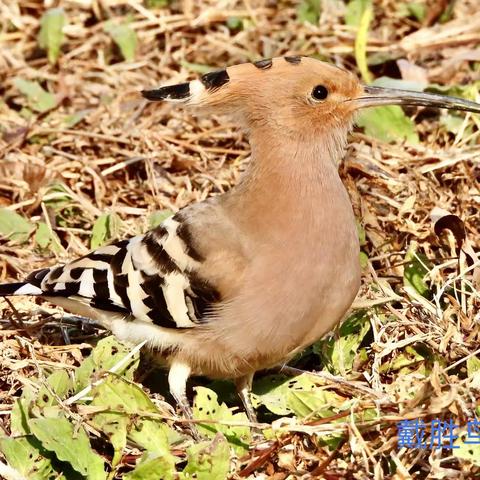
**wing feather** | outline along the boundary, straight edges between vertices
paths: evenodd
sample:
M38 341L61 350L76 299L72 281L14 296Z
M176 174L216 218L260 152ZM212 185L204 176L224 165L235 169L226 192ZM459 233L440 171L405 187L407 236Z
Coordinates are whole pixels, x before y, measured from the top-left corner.
M165 328L191 328L205 321L203 315L213 304L221 301L220 294L206 281L198 277L198 269L203 257L192 247L188 227L181 215L175 215L144 235L136 236L98 249L64 266L33 272L27 279L27 283L36 288L41 289L42 295L54 300L57 297L69 297L93 308L108 312L123 313L125 318L150 323Z

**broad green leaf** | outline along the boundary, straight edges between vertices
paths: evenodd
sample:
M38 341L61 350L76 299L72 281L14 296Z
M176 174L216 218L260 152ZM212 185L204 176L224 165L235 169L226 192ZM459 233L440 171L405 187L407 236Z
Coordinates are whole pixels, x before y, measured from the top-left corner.
M300 375L293 378L289 378L279 374L268 375L261 378L255 382L253 387L252 402L254 406L264 405L269 410L276 415L283 416L293 413L289 405L289 397L291 392L299 390L302 391L309 391L315 388L316 384L311 377L305 374Z
M101 215L95 222L93 226L90 246L93 249L100 247L113 238L118 234L119 227L121 222L119 218L116 214L112 213L107 213Z
M0 237L5 237L14 242L23 243L27 242L34 228L34 226L27 220L16 212L4 208L0 208Z
M66 479L64 476L55 471L50 459L43 456L41 452L42 448L40 444L36 439L27 437L13 438L8 438L4 437L0 439L0 451L3 454L9 465L29 480L43 480L53 478L60 480Z
M149 228L151 229L156 227L159 225L166 219L173 215L172 211L168 209L163 209L165 210L156 211L152 212L148 219Z
M30 81L19 78L15 78L13 82L15 86L21 93L27 97L29 107L40 113L46 112L52 109L58 104L55 95L48 92L43 89L38 82Z
M90 480L102 480L106 478L106 474L104 470L104 461L102 457L95 453L92 449L87 434L81 425L77 428L65 418L38 418L29 420L29 425L32 432L46 450L53 451L59 460L64 461L71 465L73 469Z
M101 383L92 390L93 399L91 405L98 407L105 407L109 412L96 414L93 418L95 425L109 436L113 446L118 453L124 448L126 436L132 441L149 452L161 454L165 459L169 459L174 464L173 458L170 453L169 440L170 427L160 419L154 419L142 417L142 413L149 414L161 414L158 409L141 388L111 373L105 381Z
M334 406L340 408L345 402L344 398L332 392L327 391L318 386L316 380L312 375L304 374L292 378L288 378L278 374L276 375L270 375L262 378L254 384L254 393L252 396L252 401L254 405L263 405L274 414L282 416L288 415L292 413L299 417L303 417L314 412L318 416L322 417L332 415Z
M297 17L299 21L303 23L308 22L315 25L318 24L320 16L321 10L321 0L301 0L301 1L297 8Z
M331 373L336 374L345 375L352 370L354 361L357 353L362 342L370 328L370 324L368 316L364 310L353 314L346 319L339 328L337 335L319 341L313 345L313 351L319 355L324 365Z
M29 406L32 400L24 398L20 398L15 401L12 411L10 419L11 423L11 434L15 436L16 435L26 435L30 434L30 430L28 426L28 422L29 416L28 414Z
M124 448L125 448L127 440L127 426L129 422L129 416L123 413L114 413L107 412L95 414L92 418L91 421L94 427L105 434L108 438L113 448L114 452L112 460L112 466L116 466L122 458Z
M190 446L187 450L187 455L188 461L187 465L181 474L180 479L185 480L195 478L198 480L223 480L227 479L230 468L230 451L228 443L225 438L221 433L217 433L212 442L201 442Z
M419 294L425 297L428 297L430 292L429 288L425 280L425 278L429 271L430 262L424 254L417 253L415 244L412 244L407 252L405 259L406 263L404 267L404 285L413 287Z
M360 260L360 264L362 269L363 269L367 268L369 260L368 256L365 252L361 251L359 256Z
M248 419L245 413L242 412L234 414L224 403L219 404L217 394L208 388L202 387L196 387L196 393L193 410L195 419L200 420L205 419L219 421L243 422L248 423ZM239 454L243 453L248 449L248 445L251 438L250 428L247 426L231 426L218 423L198 423L198 431L211 439L219 432L223 434Z
M45 249L47 248L50 243L51 239L50 230L47 224L43 222L39 222L35 235L35 239L36 243L40 248Z
M122 479L129 480L171 480L178 479L174 468L170 460L161 455L155 454L145 454L137 465L134 470L124 475Z
M363 12L367 9L371 2L371 0L351 0L347 6L345 17L345 23L350 26L358 27L360 24L360 22Z
M50 374L46 380L47 385L44 385L40 388L36 402L39 407L51 406L58 404L56 397L63 399L67 396L68 393L72 391L73 387L73 383L69 375L66 370L57 370Z
M415 130L415 126L411 119L405 115L400 106L382 106L364 110L358 115L357 124L365 129L365 134L386 142L397 141L401 141L405 140L412 144L418 143L419 139Z
M480 360L477 356L473 356L467 359L467 371L468 377L473 377L475 373L480 373Z
M299 418L303 418L314 414L315 417L325 418L337 413L336 410L343 409L347 406L349 406L349 402L335 393L316 387L310 391L292 390L288 396L288 406L293 413Z
M410 14L415 17L418 21L422 22L425 18L426 15L427 7L425 3L415 2L406 2L406 6Z
M414 373L426 373L425 368L423 368L423 372L419 371L420 363L424 361L425 359L416 349L411 346L407 346L403 351L394 357L392 361L383 363L380 367L380 372L387 372L398 371L399 373L404 375Z
M63 183L53 183L48 187L44 197L44 203L49 207L57 211L68 206L72 203L72 198L70 194Z
M84 388L96 378L91 378L107 371L127 356L131 348L120 342L113 336L108 337L100 340L88 358L84 360L82 364L75 370L75 388L77 392ZM129 363L122 367L117 373L122 375L127 379L132 380L134 373L138 367L140 356L138 352L130 359Z
M135 57L135 52L137 44L137 39L135 31L131 27L126 24L117 24L111 21L110 21L105 24L104 29L118 46L123 57L128 62L132 62Z
M58 253L63 251L60 241L57 235L51 229L47 224L43 222L39 222L35 234L35 241L38 246L42 249L50 249L54 252Z
M59 404L58 399L62 400L70 393L73 391L73 383L66 370L57 370L48 377L45 384L43 384L39 390L35 400L30 405L31 417L39 417L58 418L63 415L63 411Z
M47 50L48 58L49 62L53 64L57 61L60 52L60 48L64 37L63 32L63 28L66 22L66 17L63 8L54 8L46 11L43 15L40 21L40 30L38 38L40 47Z
M0 439L0 450L5 456L10 465L29 479L37 480L42 480L46 478L54 478L62 480L66 477L55 471L55 467L52 466L52 460L54 457L51 452L46 451L38 440L32 435L28 424L30 416L30 406L37 395L30 386L24 386L21 398L16 400L13 406L10 421L10 428L12 437L4 440ZM70 478L74 480L74 473L72 469ZM13 438L16 436L20 438Z

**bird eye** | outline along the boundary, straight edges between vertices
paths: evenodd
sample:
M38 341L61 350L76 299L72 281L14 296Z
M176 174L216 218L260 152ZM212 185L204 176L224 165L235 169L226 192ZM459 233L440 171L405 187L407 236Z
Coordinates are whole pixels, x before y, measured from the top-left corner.
M325 86L321 85L316 85L313 90L311 94L313 99L319 101L325 100L327 98L328 94L328 90Z

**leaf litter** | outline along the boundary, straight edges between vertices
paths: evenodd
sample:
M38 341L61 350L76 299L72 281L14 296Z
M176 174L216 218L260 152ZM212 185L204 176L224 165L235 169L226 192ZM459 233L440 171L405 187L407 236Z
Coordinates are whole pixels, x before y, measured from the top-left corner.
M296 368L256 375L253 397L261 424L251 428L228 383L194 379L195 422L206 439L195 445L185 420L178 416L165 388L165 376L148 360L96 327L34 298L1 302L0 433L0 476L7 478L128 478L132 479L315 478L419 478L473 478L480 473L478 446L464 443L467 420L480 416L480 220L480 161L478 117L458 113L394 109L370 111L361 118L340 171L352 199L362 239L363 283L350 317L330 335L302 353L292 363ZM229 118L196 117L184 109L147 105L137 91L169 81L181 81L217 67L278 55L303 54L333 61L369 79L450 94L479 100L480 20L475 1L439 2L434 9L429 2L357 1L200 1L47 2L15 0L0 3L2 101L0 105L0 281L16 279L33 270L85 254L91 247L148 229L187 204L224 192L237 181L248 159L248 143ZM398 449L397 422L407 419L450 420L459 425L458 449Z

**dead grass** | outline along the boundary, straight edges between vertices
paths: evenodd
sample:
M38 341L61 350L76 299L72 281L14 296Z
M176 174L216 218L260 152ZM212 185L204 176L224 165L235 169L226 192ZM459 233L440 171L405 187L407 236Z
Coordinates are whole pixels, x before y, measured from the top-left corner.
M127 235L147 228L147 216L155 210L176 210L188 204L222 192L235 183L248 157L248 142L229 120L213 117L196 119L188 112L168 106L147 105L136 93L143 88L191 77L197 65L215 67L285 54L319 55L356 70L352 52L356 30L343 24L344 4L337 0L324 0L320 26L299 23L296 17L297 1L174 1L169 8L150 10L133 1L61 2L68 16L66 39L57 65L49 65L36 40L44 3L36 0L0 1L0 134L0 205L51 225L63 244L57 253L37 249L33 238L22 246L3 241L0 248L0 281L12 280L37 267L46 266L88 252L91 227L102 212L113 211L123 220L117 235ZM336 425L326 422L297 422L286 435L259 451L253 446L248 458L239 459L234 477L283 478L475 478L480 468L443 450L397 449L396 422L403 418L451 418L462 426L475 415L480 393L466 369L466 359L477 354L480 346L480 258L480 160L478 119L466 119L471 128L454 135L443 128L439 115L421 112L415 118L421 142L415 146L380 143L356 131L341 171L366 236L363 250L369 257L358 305L370 308L373 337L367 348L368 357L357 361L346 386L332 385L361 404L375 406L382 415L382 421L357 425L344 423L345 439L333 452L320 444L315 432L325 432ZM400 15L401 2L382 0L374 2L375 19L369 34L368 56L389 55L391 59L371 68L375 76L399 76L396 58L403 58L424 68L429 81L443 85L465 84L479 81L480 16L476 0L455 1L451 20L438 24L433 1L424 25ZM69 337L49 305L22 298L12 304L1 301L0 422L8 433L8 412L25 384L43 368L53 365L74 366L88 353L97 331L93 328L70 330ZM434 295L429 299L406 292L403 279L406 252L413 245L431 261L428 283ZM47 113L25 115L26 100L13 84L17 77L38 82L57 97L58 106ZM125 63L103 28L104 21L129 19L139 39L134 62ZM437 206L462 219L466 235L461 250L450 232L436 236L430 214ZM424 348L425 356L402 368L394 363L409 347ZM225 21L233 16L245 21L245 29L228 29ZM68 198L59 210L58 193L51 185L64 184ZM69 127L70 115L81 114L82 119ZM388 477L389 461L396 465L396 475Z

